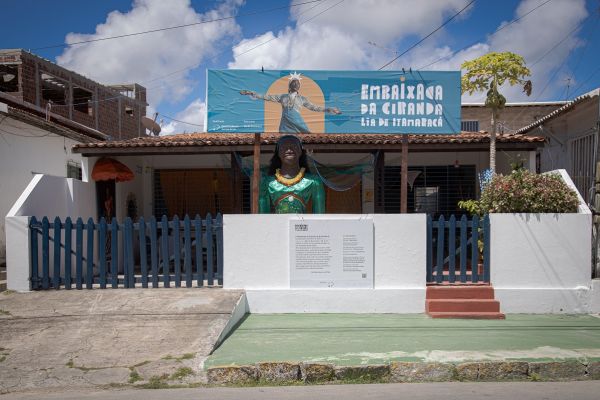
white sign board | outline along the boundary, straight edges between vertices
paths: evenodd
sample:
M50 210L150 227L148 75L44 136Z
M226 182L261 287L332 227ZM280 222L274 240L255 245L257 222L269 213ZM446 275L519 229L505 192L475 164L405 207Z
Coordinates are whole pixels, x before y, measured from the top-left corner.
M354 219L290 219L290 288L373 288L373 220L369 218Z

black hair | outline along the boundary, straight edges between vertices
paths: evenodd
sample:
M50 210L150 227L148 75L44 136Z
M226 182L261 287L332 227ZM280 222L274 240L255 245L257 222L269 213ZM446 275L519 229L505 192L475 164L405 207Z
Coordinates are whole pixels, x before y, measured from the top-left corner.
M299 158L299 164L300 168L304 167L308 172L308 165L306 153L305 149L303 147L302 142L300 138L294 135L285 135L280 137L276 145L274 154L270 161L268 175L274 175L277 169L281 167L281 160L279 156L279 144L284 140L293 138L299 145L301 150L301 154Z

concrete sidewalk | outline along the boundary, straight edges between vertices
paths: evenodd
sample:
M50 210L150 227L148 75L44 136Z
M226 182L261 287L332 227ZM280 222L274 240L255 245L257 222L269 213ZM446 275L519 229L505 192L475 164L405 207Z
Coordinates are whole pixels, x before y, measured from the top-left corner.
M302 366L314 364L333 369L346 366L388 366L377 370L372 368L370 374L391 374L389 367L392 363L405 369L426 367L445 371L442 375L456 377L457 364L473 363L469 367L471 376L479 377L479 362L516 362L514 366L525 379L536 368L554 368L557 362L569 370L564 377L580 376L586 378L596 374L600 376L600 318L589 315L507 315L506 320L432 319L424 315L306 314L282 314L278 315L249 315L231 335L207 360L205 365L209 369L209 382L218 383L234 379L260 380L261 368L288 370L288 379L298 366L299 379L303 379ZM231 365L248 367L231 371L217 367ZM329 373L331 378L335 372L329 368ZM537 371L543 378L544 372ZM554 377L561 379L560 373ZM276 363L285 363L278 367Z
M21 293L8 292L0 293L0 393L46 387L92 387L150 383L156 386L171 384L201 382L205 380L203 362L213 349L221 333L230 320L235 307L243 292L218 289L201 289L68 290Z

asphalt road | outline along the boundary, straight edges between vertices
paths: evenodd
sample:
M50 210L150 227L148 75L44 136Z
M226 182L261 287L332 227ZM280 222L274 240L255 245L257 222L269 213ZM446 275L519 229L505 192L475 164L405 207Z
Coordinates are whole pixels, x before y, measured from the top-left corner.
M483 398L487 400L505 399L518 400L523 399L566 400L570 399L585 400L598 400L600 390L600 381L582 381L578 382L542 382L468 383L457 382L445 383L387 384L367 385L340 385L232 388L210 388L143 390L132 389L104 391L90 390L59 392L42 391L2 395L1 400L60 399L68 400L72 399L85 400L99 399L106 400L144 400L167 399L193 400L204 399L232 400L247 399L285 400L302 399L325 399L332 400L367 399L371 400L406 399L414 400L429 399L444 399L479 400Z

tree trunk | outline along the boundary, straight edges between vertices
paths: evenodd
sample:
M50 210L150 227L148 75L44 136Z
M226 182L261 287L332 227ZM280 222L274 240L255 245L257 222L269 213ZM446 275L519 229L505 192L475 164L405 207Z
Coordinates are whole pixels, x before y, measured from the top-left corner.
M492 131L490 134L490 169L493 176L496 172L496 142L497 120L497 113L494 108L492 111L492 117L491 121L492 127Z

